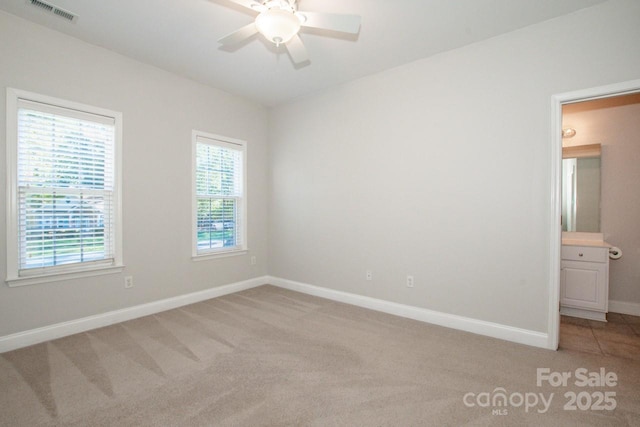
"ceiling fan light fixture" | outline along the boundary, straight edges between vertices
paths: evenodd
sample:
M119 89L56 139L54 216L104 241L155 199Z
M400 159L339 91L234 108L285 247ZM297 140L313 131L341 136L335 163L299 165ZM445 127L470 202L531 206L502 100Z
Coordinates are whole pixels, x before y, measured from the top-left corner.
M281 9L273 8L260 13L256 18L255 22L256 28L266 39L277 45L288 42L293 37L297 34L300 29L300 20L292 13Z

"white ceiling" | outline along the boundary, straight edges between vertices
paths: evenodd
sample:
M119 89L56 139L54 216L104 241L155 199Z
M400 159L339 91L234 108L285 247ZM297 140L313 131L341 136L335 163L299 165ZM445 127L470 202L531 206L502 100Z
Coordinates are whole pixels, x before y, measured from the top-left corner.
M355 38L305 29L300 33L311 58L310 65L294 68L283 46L279 49L257 36L232 52L219 49L217 39L252 21L253 13L226 0L43 0L80 16L74 23L46 13L29 4L28 0L0 0L0 9L97 45L214 87L272 106L336 85L441 52L469 44L606 1L598 0L299 0L299 10L362 15L361 33Z

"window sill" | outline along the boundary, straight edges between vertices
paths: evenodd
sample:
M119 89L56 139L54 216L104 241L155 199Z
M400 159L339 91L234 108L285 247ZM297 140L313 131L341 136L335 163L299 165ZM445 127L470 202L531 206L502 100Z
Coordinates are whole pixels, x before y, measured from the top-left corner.
M80 270L55 273L35 276L6 278L6 281L9 287L14 287L38 284L88 277L119 273L124 270L124 265L119 265L115 266L110 266L94 268L86 270Z
M222 252L208 253L197 255L192 255L192 261L203 261L228 257L244 255L248 253L248 249L241 249L237 250L227 251Z

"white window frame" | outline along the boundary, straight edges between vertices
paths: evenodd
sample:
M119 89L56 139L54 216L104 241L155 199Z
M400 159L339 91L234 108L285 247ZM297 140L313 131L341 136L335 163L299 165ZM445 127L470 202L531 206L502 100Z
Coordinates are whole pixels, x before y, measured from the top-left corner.
M192 260L197 261L247 254L248 250L247 198L247 142L242 140L194 130L192 132L192 238ZM241 229L241 240L238 245L232 248L222 248L218 250L209 250L205 252L198 253L197 201L198 197L196 185L197 151L198 138L206 139L208 144L223 147L230 148L241 151L243 160L241 208L238 217Z
M6 282L10 287L43 283L107 274L120 273L124 267L122 256L121 163L122 149L122 113L39 94L7 87L6 96L6 133L7 167L6 221L7 271ZM114 236L114 259L112 263L87 262L66 266L62 265L33 271L20 275L19 256L19 240L18 229L19 225L18 176L18 105L20 100L24 100L106 117L114 119L115 125L114 158L114 192L113 196Z

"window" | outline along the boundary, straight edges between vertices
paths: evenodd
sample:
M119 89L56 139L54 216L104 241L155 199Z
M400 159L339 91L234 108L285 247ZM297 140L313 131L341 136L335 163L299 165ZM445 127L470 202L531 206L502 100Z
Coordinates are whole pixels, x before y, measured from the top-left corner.
M246 250L246 213L245 186L246 142L193 131L193 256L196 257L242 253Z
M120 184L118 169L121 117L119 113L12 89L7 90L7 108L8 186L9 202L7 206L9 227L7 231L8 275L7 282L11 285L35 283L110 272L122 267L119 194Z

